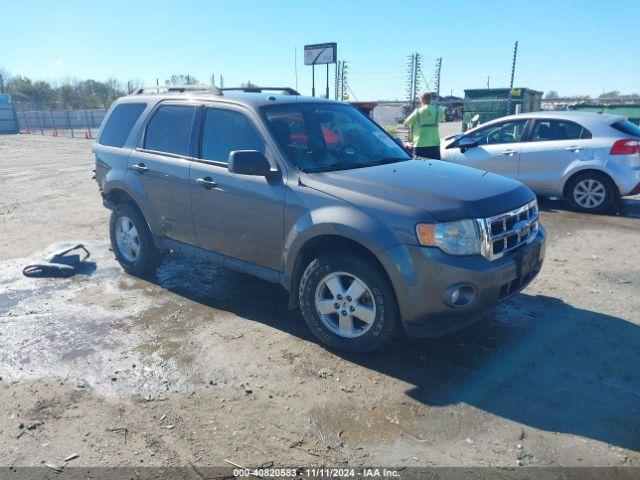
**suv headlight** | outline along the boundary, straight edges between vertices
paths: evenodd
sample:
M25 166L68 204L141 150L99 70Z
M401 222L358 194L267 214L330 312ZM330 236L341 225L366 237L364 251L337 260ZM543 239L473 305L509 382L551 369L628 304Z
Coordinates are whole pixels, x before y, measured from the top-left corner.
M480 254L481 250L478 228L475 220L463 220L451 222L430 224L418 224L416 227L417 238L419 243L424 246L432 246L437 247L446 253L453 255L469 255Z

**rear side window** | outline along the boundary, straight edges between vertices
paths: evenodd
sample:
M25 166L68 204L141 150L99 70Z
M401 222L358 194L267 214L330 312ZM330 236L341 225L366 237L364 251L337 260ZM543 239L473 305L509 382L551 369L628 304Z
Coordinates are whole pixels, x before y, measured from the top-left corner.
M103 129L99 143L106 146L122 147L129 135L134 125L147 105L143 103L124 103L115 107Z
M635 136L640 138L640 127L631 122L627 120L619 121L612 124L611 123L611 127L627 135Z
M189 155L190 136L195 112L195 107L191 106L182 106L166 105L159 108L154 114L147 126L144 147L147 150L162 152L185 156Z
M559 120L536 120L532 134L531 141L536 142L543 141L571 140L576 139L588 139L592 137L591 133L586 129L575 122Z
M212 108L207 108L205 115L201 147L201 159L227 163L230 151L238 150L256 150L265 153L265 143L250 120L244 115L238 112Z

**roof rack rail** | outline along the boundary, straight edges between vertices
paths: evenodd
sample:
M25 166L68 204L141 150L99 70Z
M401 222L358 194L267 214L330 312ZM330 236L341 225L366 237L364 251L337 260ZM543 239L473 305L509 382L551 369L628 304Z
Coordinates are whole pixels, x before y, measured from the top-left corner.
M288 95L295 95L299 96L301 94L294 89L290 87L271 87L251 86L246 87L235 87L221 88L220 91L238 91L254 93L261 93L264 91L279 91L284 93Z
M155 91L178 92L183 93L189 91L194 91L209 92L215 95L221 95L221 90L216 86L196 84L189 84L187 85L152 85L142 86L133 91L130 95L138 95Z

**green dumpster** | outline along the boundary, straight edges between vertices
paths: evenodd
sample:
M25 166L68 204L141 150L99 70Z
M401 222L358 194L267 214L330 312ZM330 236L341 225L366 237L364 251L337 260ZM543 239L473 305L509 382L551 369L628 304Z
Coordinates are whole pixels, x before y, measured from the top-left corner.
M511 92L511 101L509 101L509 88L496 88L494 89L471 89L465 90L465 96L463 106L463 130L466 130L467 126L475 115L479 115L479 123L483 123L506 115L526 112L537 111L541 109L542 96L542 92L533 90L526 88L514 88Z

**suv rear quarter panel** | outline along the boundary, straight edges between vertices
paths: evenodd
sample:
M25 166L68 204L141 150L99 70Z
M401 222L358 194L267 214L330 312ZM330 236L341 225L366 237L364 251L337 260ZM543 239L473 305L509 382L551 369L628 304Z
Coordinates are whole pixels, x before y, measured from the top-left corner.
M115 102L114 103L105 117L98 132L97 139L92 148L95 157L96 171L96 180L100 187L101 191L107 194L115 188L122 189L130 193L126 185L125 178L128 168L129 155L138 138L141 127L144 123L155 102L150 102L145 99L138 99L126 97ZM117 147L102 145L100 142L104 128L116 107L126 102L133 103L146 103L147 105L132 128L123 146Z

